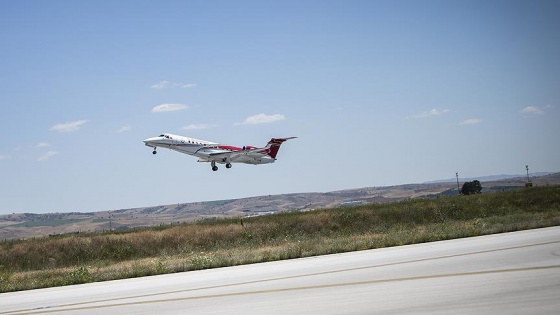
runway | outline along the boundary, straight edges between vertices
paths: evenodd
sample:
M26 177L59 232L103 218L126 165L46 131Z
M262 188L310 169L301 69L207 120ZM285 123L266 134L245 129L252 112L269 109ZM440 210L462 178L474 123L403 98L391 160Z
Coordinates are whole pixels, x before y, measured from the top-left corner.
M560 311L560 227L548 228L421 244L232 267L46 289L0 294L0 314L256 314L495 314L551 314Z

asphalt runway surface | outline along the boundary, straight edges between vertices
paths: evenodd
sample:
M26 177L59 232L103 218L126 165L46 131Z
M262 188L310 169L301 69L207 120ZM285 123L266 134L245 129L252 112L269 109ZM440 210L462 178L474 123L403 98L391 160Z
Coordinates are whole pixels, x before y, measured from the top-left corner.
M560 310L560 227L548 228L429 243L265 263L80 285L0 294L0 314L251 314L485 314L558 314Z

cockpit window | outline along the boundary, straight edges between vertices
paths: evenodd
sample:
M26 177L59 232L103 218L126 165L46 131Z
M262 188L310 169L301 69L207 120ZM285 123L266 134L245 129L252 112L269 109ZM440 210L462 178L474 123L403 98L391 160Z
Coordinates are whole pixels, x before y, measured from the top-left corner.
M166 135L162 134L160 135L158 136L160 137L164 137Z

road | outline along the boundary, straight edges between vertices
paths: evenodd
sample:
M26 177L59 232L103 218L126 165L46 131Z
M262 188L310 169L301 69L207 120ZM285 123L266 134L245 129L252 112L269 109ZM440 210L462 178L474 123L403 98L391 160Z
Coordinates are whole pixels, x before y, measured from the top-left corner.
M191 272L1 294L0 299L0 314L255 314L482 314L551 314L560 311L560 227L549 228L373 250Z

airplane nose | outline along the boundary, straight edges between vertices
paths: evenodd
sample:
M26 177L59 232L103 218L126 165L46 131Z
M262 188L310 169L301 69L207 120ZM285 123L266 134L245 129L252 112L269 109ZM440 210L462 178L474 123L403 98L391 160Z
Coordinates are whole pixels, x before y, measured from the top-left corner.
M148 138L142 141L146 144L144 145L150 146L154 146L152 145L156 139L155 137L151 137L153 138Z

